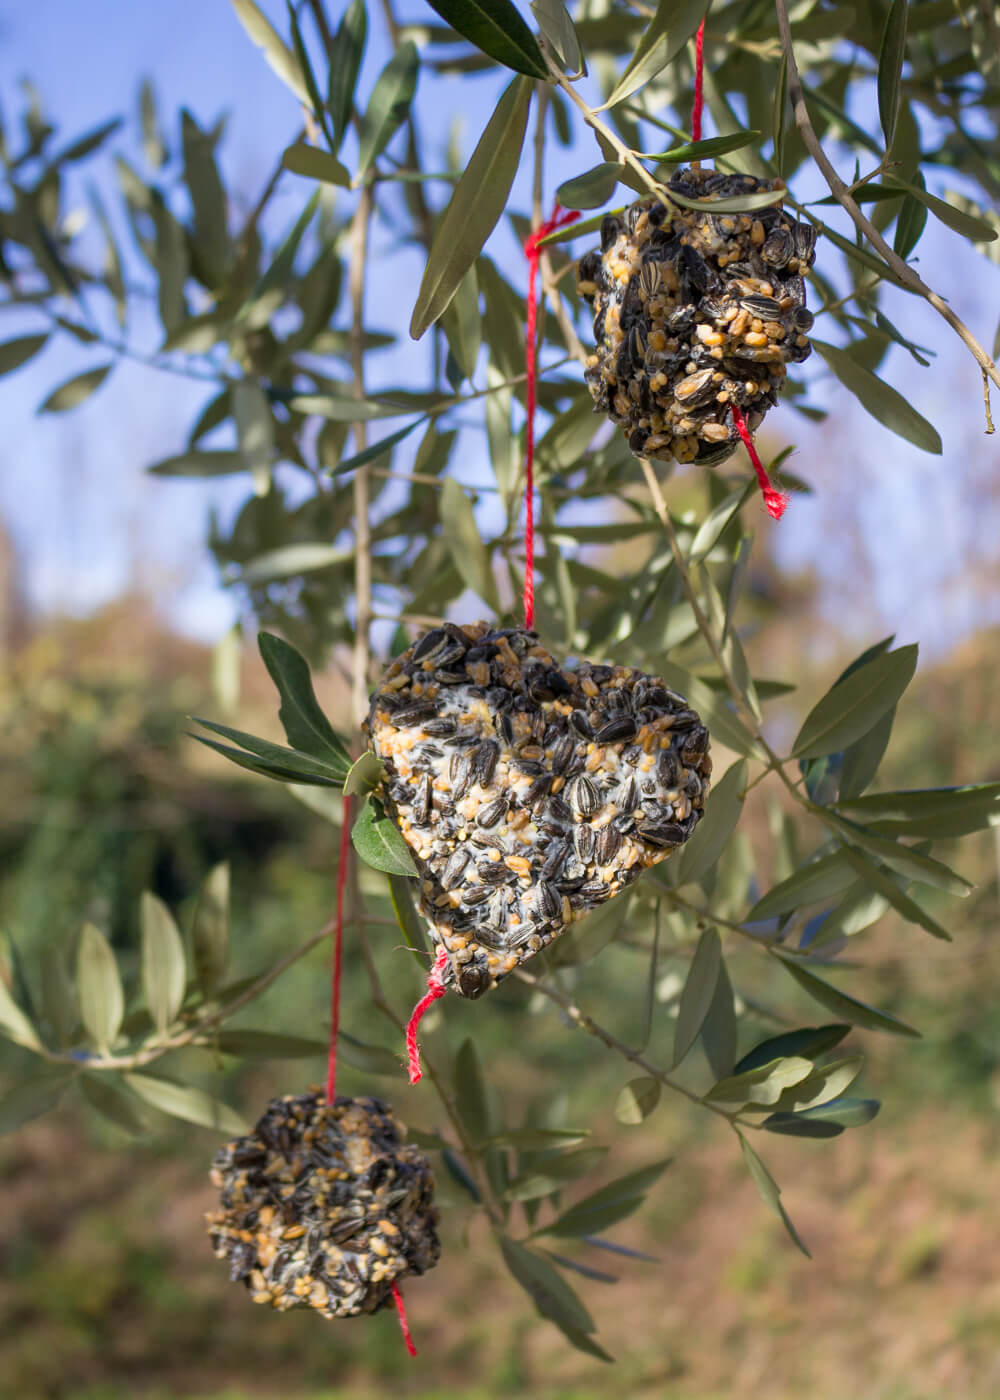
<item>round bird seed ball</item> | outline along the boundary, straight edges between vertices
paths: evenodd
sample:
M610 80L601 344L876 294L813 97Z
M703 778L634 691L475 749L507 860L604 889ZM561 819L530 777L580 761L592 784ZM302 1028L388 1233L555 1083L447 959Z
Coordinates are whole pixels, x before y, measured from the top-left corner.
M478 997L559 935L563 929L629 886L642 873L687 840L702 814L710 778L709 736L697 713L659 678L628 667L580 660L560 665L532 632L479 623L461 627L448 622L426 634L392 663L373 695L366 727L369 747L386 768L381 797L407 843L420 873L416 896L436 944L448 953L443 982L468 998Z
M811 351L806 334L814 319L806 307L803 274L813 262L816 229L773 206L746 213L711 213L711 201L784 188L781 181L695 168L678 170L663 188L663 197L647 196L602 223L601 248L587 253L578 264L578 291L594 310L595 353L589 358L585 376L597 409L621 427L635 455L715 466L730 456L739 441L731 406L740 408L751 431L758 427L768 409L776 404L788 364L804 360ZM689 210L670 201L670 192L705 201L705 209Z
M438 1212L433 1203L434 1181L428 1161L418 1149L404 1143L405 1131L388 1106L376 1099L339 1097L330 1105L318 1088L272 1100L252 1133L228 1143L215 1156L210 1177L221 1193L220 1209L206 1216L215 1255L228 1260L231 1280L245 1283L254 1301L281 1310L309 1307L328 1319L378 1311L392 1299L392 1284L408 1274L423 1274L439 1260L440 1246L436 1231Z

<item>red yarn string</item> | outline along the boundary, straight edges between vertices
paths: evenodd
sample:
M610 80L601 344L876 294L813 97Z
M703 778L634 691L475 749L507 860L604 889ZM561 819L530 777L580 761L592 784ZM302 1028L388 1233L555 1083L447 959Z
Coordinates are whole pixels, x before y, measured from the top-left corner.
M394 1280L391 1286L393 1299L395 1304L404 1341L410 1357L417 1357L417 1351L409 1327L402 1295L397 1283Z
M757 452L742 411L737 405L731 403L730 407L734 423L747 451L755 471L765 505L770 516L776 520L781 519L788 504L788 496L773 486Z
M347 795L343 799L343 810L336 893L336 911L334 932L333 965L331 1000L331 1018L326 1087L326 1098L328 1103L333 1103L336 1091L337 1052L340 1012L342 965L344 899L350 850L350 818L351 798Z
M695 84L691 126L692 132L692 138L694 142L700 141L702 137L704 47L705 20L703 19L697 31L696 40Z
M537 352L536 335L537 313L537 277L541 251L539 242L549 234L576 221L580 216L578 211L562 211L556 202L551 218L540 226L524 241L523 248L529 264L529 288L527 302L526 341L526 393L527 405L525 460L525 572L523 596L525 629L532 630L534 622L534 484L533 474L534 452L534 421L536 404Z
M419 1082L422 1077L422 1072L417 1035L419 1023L434 1002L445 994L445 986L441 975L447 962L447 951L443 945L439 945L435 960L427 978L427 991L414 1008L405 1031L405 1038L408 1060L409 1079L411 1084Z

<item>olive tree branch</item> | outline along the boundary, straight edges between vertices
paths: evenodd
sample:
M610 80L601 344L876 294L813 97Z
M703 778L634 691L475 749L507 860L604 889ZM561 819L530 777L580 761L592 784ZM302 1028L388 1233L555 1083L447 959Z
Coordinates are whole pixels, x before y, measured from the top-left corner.
M229 1003L197 1019L193 1024L155 1041L128 1055L82 1055L80 1051L54 1052L44 1047L36 1048L36 1053L50 1063L72 1065L80 1069L110 1071L129 1071L148 1065L166 1054L197 1042L199 1038L220 1025L261 995L295 963L330 937L335 927L332 918L322 929L280 960Z
M759 1125L740 1120L714 1104L707 1101L654 1065L638 1052L632 1049L580 1009L573 999L533 974L518 967L512 975L544 996L562 1009L572 1022L656 1080L673 1092L725 1119L727 1123L755 1128Z
M1000 373L995 363L961 319L941 297L929 287L907 263L895 253L876 228L865 216L825 153L812 125L806 104L802 82L795 57L786 0L774 0L782 46L787 62L788 90L797 126L808 151L823 175L833 196L907 289L923 297L949 324L973 355L983 374L985 383L987 377L1000 388Z

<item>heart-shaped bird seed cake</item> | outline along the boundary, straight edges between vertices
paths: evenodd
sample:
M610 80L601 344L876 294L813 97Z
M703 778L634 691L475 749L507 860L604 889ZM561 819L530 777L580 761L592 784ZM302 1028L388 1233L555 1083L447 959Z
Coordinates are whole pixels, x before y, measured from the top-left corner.
M449 623L425 635L395 660L374 693L366 726L371 750L386 766L383 799L412 852L420 873L419 903L435 941L448 952L444 981L466 997L478 997L583 915L624 889L688 838L703 812L711 770L708 732L685 700L654 677L633 669L582 660L561 668L532 631L493 628L483 622L461 627Z

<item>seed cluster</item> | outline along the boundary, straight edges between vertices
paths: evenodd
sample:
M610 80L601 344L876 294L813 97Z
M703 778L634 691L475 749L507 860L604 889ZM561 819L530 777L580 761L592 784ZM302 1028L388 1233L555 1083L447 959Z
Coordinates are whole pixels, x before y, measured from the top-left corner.
M739 440L730 405L741 408L752 431L776 402L789 362L802 361L811 351L806 335L814 319L806 308L803 273L813 262L816 231L811 224L796 221L775 206L744 214L710 213L711 201L784 187L780 182L695 168L679 170L664 187L664 200L651 196L636 201L620 218L608 214L601 227L601 249L586 253L578 267L578 290L593 308L596 352L589 358L585 376L597 409L621 425L634 454L715 466L730 456ZM670 191L706 201L705 212L669 205Z
M658 678L624 667L582 661L561 668L531 631L492 628L484 622L461 627L449 623L428 633L394 661L373 695L368 721L369 747L386 765L383 799L415 857L420 873L419 902L435 941L449 953L444 981L466 997L478 997L576 920L623 889L689 837L702 813L711 771L708 734L694 710Z
M273 1100L251 1134L229 1143L216 1154L211 1173L212 1183L221 1189L221 1210L206 1215L215 1255L229 1260L231 1280L245 1282L255 1301L282 1310L309 1306L327 1319L375 1312L390 1300L393 1281L408 1273L422 1274L436 1264L441 1250L436 1232L438 1213L433 1204L434 1179L427 1160L419 1150L403 1143L406 1130L379 1099L339 1097L329 1105L318 1088Z

